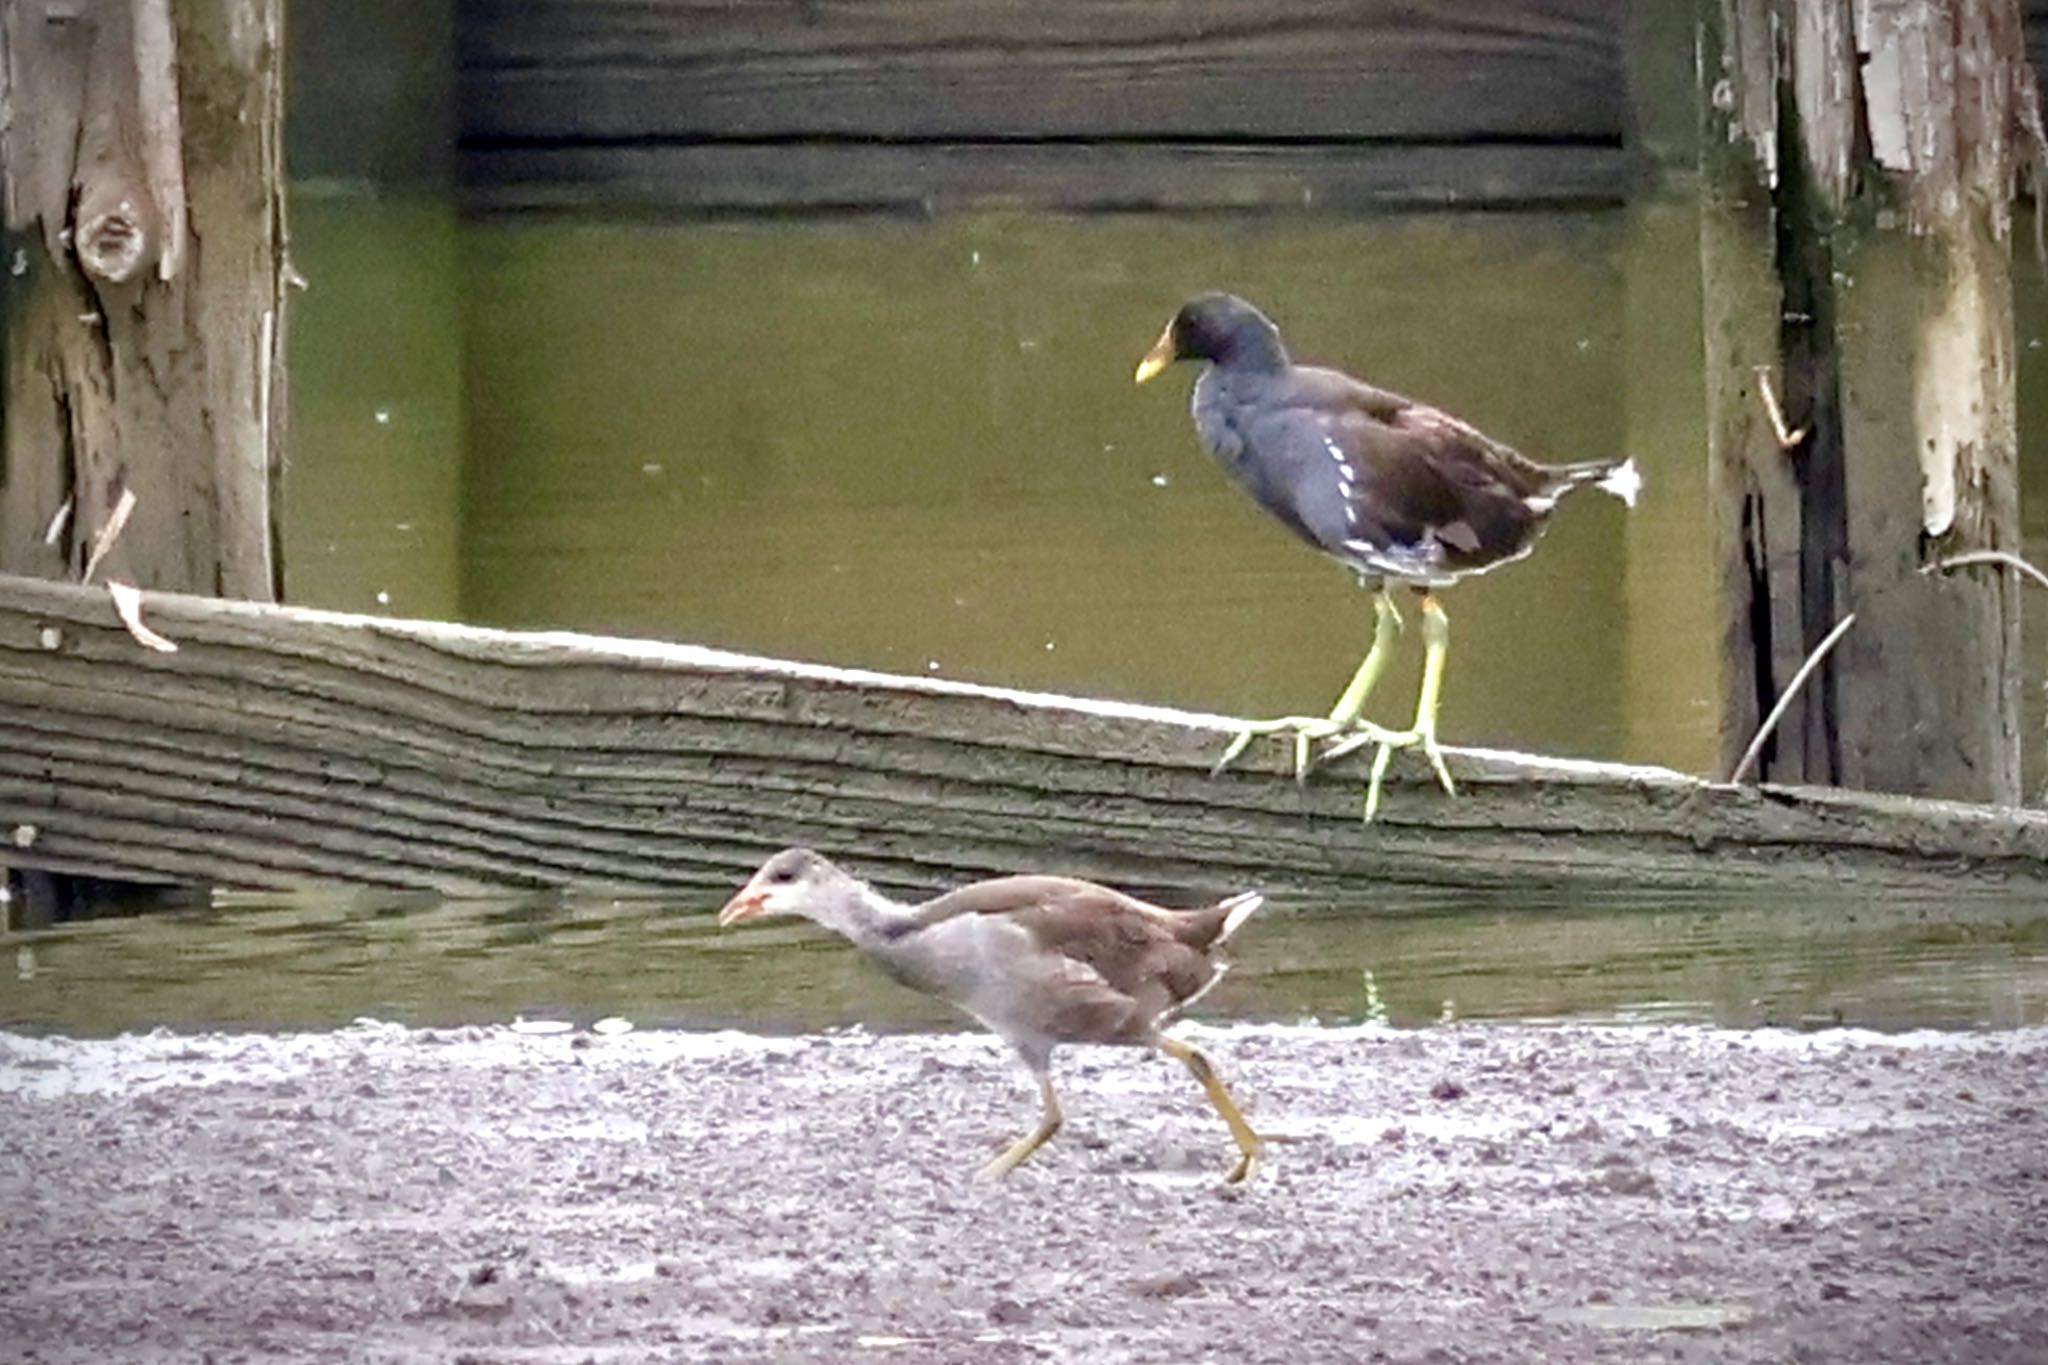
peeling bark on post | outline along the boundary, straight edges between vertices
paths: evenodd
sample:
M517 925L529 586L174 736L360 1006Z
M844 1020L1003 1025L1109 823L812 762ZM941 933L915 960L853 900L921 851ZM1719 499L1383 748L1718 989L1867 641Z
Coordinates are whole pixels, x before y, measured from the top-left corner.
M1930 574L1930 567L1961 551L2018 549L2016 402L2010 288L2011 202L2018 165L2041 147L2039 103L2016 0L1702 0L1701 15L1702 227L1711 464L1725 612L1724 751L1738 754L1806 656L1848 612L1858 621L1792 706L1762 756L1761 777L2009 803L2020 799L2019 587L2006 568Z
M0 569L58 579L98 573L152 587L275 601L280 574L270 507L283 452L285 241L281 156L282 0L6 0L0 10L0 206L6 236L4 434L0 434Z

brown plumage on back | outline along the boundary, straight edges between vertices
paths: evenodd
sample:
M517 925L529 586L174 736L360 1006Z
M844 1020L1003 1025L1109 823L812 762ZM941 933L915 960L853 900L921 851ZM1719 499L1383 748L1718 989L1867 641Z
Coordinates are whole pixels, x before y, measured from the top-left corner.
M719 915L722 926L765 912L801 915L841 933L897 980L955 1003L1011 1043L1038 1079L1046 1111L1039 1127L989 1164L987 1175L1009 1172L1059 1130L1062 1116L1050 1077L1050 1054L1057 1044L1081 1042L1154 1047L1182 1060L1203 1084L1239 1145L1240 1159L1228 1178L1242 1181L1254 1171L1261 1146L1202 1053L1159 1030L1220 978L1225 968L1212 954L1263 902L1254 892L1190 911L1162 908L1091 882L1048 876L1015 876L974 883L912 907L894 903L809 850L792 849L770 858Z
M1243 909L1247 897L1236 897L1214 906L1188 910L1158 907L1103 886L1079 880L1045 876L1018 876L978 882L933 899L912 912L926 928L961 914L1002 915L1025 930L1040 950L1080 965L1100 978L1099 986L1080 972L1059 1007L1056 1041L1146 1044L1154 1030L1219 979L1226 967L1207 956L1223 935L1232 913Z

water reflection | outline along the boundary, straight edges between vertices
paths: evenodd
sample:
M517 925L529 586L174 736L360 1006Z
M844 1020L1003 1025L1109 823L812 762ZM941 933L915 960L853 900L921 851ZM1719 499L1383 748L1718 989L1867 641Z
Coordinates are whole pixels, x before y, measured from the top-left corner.
M93 1035L147 1027L327 1028L365 1016L419 1025L497 1022L546 1012L585 1023L619 1015L639 1025L797 1030L859 1024L886 1029L955 1027L960 1021L941 1005L892 985L838 940L793 921L720 934L705 908L537 899L451 904L383 896L232 900L211 911L89 923L8 938L14 970L0 986L0 1027ZM1202 1017L1352 1023L1376 1014L1401 1027L1452 1018L1700 1021L1732 1026L2007 1027L2048 1022L2048 908L1988 898L1883 904L1826 896L1573 899L1391 893L1364 907L1267 912L1237 946L1237 967L1202 1004Z

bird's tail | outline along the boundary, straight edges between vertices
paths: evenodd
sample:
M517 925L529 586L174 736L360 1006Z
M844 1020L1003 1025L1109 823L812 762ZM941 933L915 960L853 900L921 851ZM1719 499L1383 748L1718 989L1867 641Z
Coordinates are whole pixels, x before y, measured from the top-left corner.
M1222 926L1214 941L1217 945L1228 940L1245 921L1261 908L1265 901L1263 893L1253 891L1241 893L1228 898L1218 904L1218 908L1226 911Z
M1627 458L1592 461L1552 468L1557 495L1590 484L1634 507L1643 485L1643 478L1632 456Z

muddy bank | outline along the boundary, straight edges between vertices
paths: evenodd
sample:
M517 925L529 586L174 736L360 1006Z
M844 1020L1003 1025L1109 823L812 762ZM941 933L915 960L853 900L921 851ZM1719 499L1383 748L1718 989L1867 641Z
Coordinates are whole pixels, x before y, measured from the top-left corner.
M2038 1361L2048 1334L2048 1119L2038 1098L2048 1032L1906 1036L1487 1026L1405 1032L1230 1028L1200 1034L1262 1128L1282 1139L1252 1187L1222 1188L1229 1139L1179 1068L1129 1053L1081 1050L1063 1061L1068 1131L1005 1184L980 1185L968 1173L1031 1120L1033 1097L996 1044L975 1036L761 1039L733 1034L528 1035L501 1028L428 1032L365 1024L339 1033L55 1040L0 1036L1 1355L24 1360L905 1361Z

